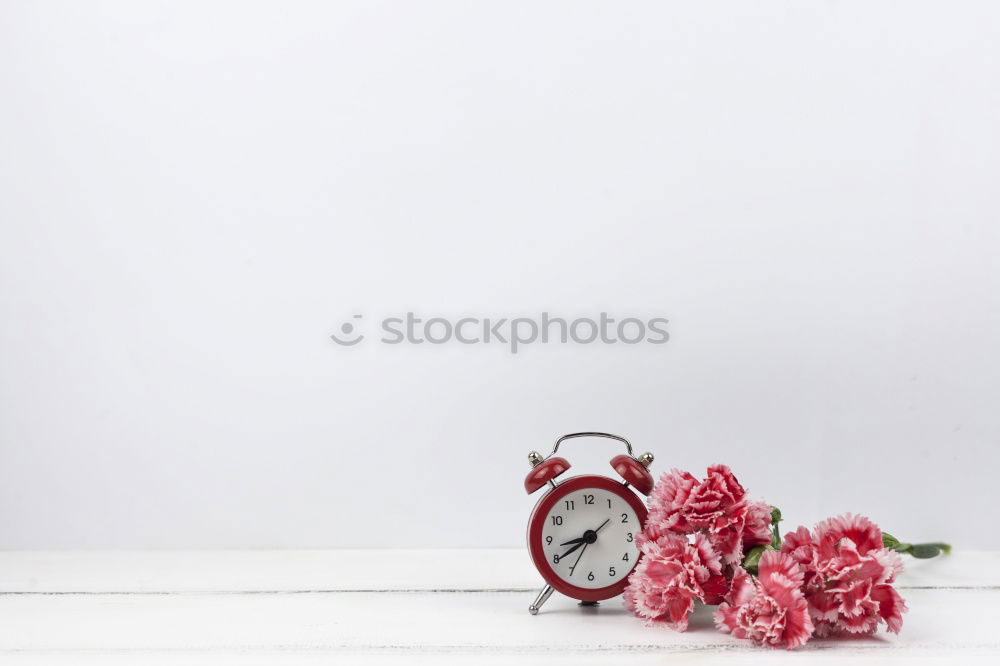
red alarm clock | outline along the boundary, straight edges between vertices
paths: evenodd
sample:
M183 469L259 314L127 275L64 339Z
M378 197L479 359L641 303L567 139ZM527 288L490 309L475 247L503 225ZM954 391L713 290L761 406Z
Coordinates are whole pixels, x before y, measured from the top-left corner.
M529 519L527 534L528 548L535 566L546 583L528 609L534 616L555 589L587 606L618 595L624 591L629 575L638 563L640 553L635 542L648 514L644 502L634 491L648 496L653 486L653 479L647 468L654 458L650 452L634 458L631 445L625 438L607 433L583 432L564 435L556 441L551 453L544 459L536 451L528 455L532 467L523 484L530 495L546 485L550 488L538 501ZM576 476L557 483L554 479L570 469L569 461L556 455L562 441L581 437L598 437L616 440L625 444L628 453L614 456L609 462L623 481L597 475Z

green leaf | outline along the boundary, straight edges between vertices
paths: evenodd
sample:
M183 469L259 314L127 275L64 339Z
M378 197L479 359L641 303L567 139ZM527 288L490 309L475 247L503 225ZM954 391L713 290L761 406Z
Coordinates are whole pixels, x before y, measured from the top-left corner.
M927 559L935 557L941 554L941 549L938 544L929 543L927 544L913 544L909 552L912 556L919 559Z
M949 553L951 550L951 545L946 543L938 542L931 542L933 543L913 544L908 551L913 557L921 559L927 559L935 557L944 553Z
M758 566L762 555L770 546L762 546L753 547L747 554L743 562L743 568L752 573L757 573Z

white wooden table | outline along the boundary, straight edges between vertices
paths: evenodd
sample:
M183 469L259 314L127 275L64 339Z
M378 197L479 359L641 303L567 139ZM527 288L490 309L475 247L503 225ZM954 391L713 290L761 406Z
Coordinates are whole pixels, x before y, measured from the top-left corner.
M1000 662L1000 553L963 551L929 562L907 559L908 570L898 585L910 608L902 634L849 640L816 640L794 653L759 649L715 631L707 608L697 612L687 634L645 627L621 608L620 599L606 601L597 609L582 608L556 593L536 617L526 611L541 583L522 550L395 551L19 552L0 552L0 664L19 663L251 663L297 662L332 664L432 663L436 664L503 663L562 665L696 662L703 663L820 660L826 663L955 661Z

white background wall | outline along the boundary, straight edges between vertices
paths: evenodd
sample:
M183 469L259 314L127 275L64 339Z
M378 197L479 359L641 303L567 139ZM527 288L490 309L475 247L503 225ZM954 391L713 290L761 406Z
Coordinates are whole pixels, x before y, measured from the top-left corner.
M525 453L572 429L609 429L658 454L653 471L728 462L753 493L781 506L794 525L845 511L864 512L904 539L947 538L963 546L1000 548L1000 535L983 522L999 506L1000 270L997 266L1000 162L1000 5L988 2L593 3L589 2L88 3L20 2L0 6L0 548L517 546L534 499L524 495ZM408 310L449 316L666 315L672 338L666 346L534 345L514 357L499 346L336 346L326 337L355 312L372 318ZM611 444L579 442L566 447L578 471L610 472Z

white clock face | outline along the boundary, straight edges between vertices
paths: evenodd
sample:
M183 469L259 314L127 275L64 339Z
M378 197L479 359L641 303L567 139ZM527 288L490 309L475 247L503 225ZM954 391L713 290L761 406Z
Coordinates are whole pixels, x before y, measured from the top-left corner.
M583 488L571 492L558 500L546 516L542 532L543 550L549 565L560 578L577 587L592 589L604 588L623 580L633 568L639 554L634 540L641 530L639 518L628 502L616 494L603 489Z

